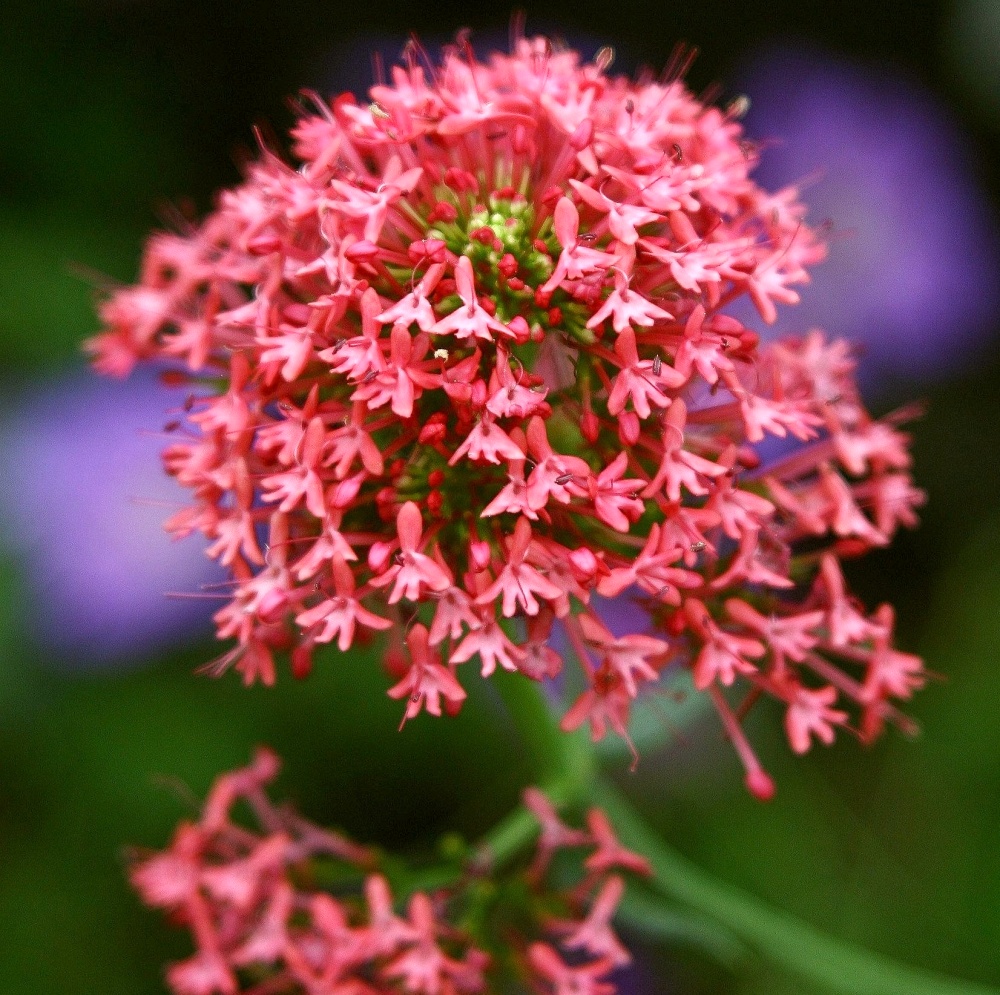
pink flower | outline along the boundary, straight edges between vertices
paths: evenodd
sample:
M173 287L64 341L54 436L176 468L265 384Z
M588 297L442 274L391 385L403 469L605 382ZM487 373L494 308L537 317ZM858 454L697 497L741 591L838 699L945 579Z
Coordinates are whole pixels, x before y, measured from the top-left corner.
M696 689L703 690L716 681L727 686L732 685L738 674L755 674L758 668L749 660L762 656L766 649L760 641L730 633L720 627L714 622L702 603L690 598L685 604L685 612L689 625L703 643L694 666L694 681Z
M614 868L620 868L638 874L648 876L653 872L651 866L645 858L623 847L605 813L601 809L593 808L588 811L587 821L590 832L597 849L585 861L585 867L594 872L602 873Z
M450 656L449 663L456 664L466 662L478 653L482 663L481 676L488 677L494 672L498 663L504 669L512 672L517 670L524 659L525 652L509 639L495 619L490 619L477 624Z
M614 969L614 964L609 958L574 967L564 962L555 949L546 944L536 943L529 948L528 955L531 965L547 984L544 990L552 995L615 995L616 989L615 985L602 980Z
M580 622L583 633L589 642L598 649L600 657L617 676L629 697L635 698L638 694L637 677L649 681L656 681L659 672L649 662L650 658L661 659L671 652L668 644L660 639L642 635L630 635L616 639L590 615L581 615Z
M335 595L296 617L297 623L305 629L310 630L318 626L318 631L313 631L313 639L317 642L328 642L338 635L338 647L343 653L350 647L353 641L356 623L377 630L391 628L392 622L365 609L355 597L355 583L353 573L342 558L333 556L332 567Z
M455 450L449 461L449 465L454 465L464 456L473 461L480 460L499 465L502 461L523 460L524 454L507 434L493 423L493 419L486 415L479 421L459 448Z
M629 280L620 269L615 269L615 288L609 295L602 306L587 322L587 328L596 328L610 316L616 333L622 334L633 325L648 327L653 325L657 320L668 321L674 316L644 298L641 294L629 290L628 285Z
M279 768L275 755L261 750L250 766L218 777L194 823L182 825L168 851L141 858L132 869L132 880L145 902L168 909L176 923L189 929L195 948L193 955L167 968L167 983L175 995L233 995L249 983L254 991L295 991L349 995L403 991L421 995L484 995L516 983L522 987L574 995L614 995L615 986L604 978L631 958L613 931L612 920L625 889L625 879L613 870L648 874L647 862L621 846L605 814L594 808L587 814L588 831L564 824L551 801L535 787L524 791L524 804L542 827L527 875L522 866L490 868L490 851L482 850L469 874L449 878L433 891L412 890L404 914L398 909L386 875L371 870L388 858L307 821L286 804L273 804L266 789ZM552 857L565 848L591 849L571 881L562 867L558 875L549 873ZM491 904L489 916L468 917L490 880L497 894L516 897ZM426 656L426 631L416 625L410 645L416 665L435 666ZM403 857L394 856L389 864L393 874L411 874ZM315 883L325 879L355 883L328 891ZM511 951L496 962L481 947ZM568 909L571 918L553 918L552 909Z
M567 197L562 197L556 204L553 220L553 228L562 250L555 270L550 278L541 288L544 293L549 293L567 279L576 279L608 268L614 263L614 257L608 253L592 249L580 244L578 240L580 225L579 213L573 202Z
M617 240L626 245L633 245L638 239L637 227L659 221L659 214L643 207L613 201L598 190L577 180L570 179L570 184L585 204L607 215L607 223L610 231Z
M639 360L635 334L630 325L626 327L616 340L615 349L621 368L608 399L607 405L609 414L619 415L630 398L639 419L648 419L651 411L650 404L663 409L670 405L672 398L668 391L683 384L685 379L671 367L655 359Z
M582 949L595 958L605 958L617 967L631 963L631 957L611 928L611 921L626 889L622 877L612 875L606 881L594 902L585 921L572 927L563 943L569 950Z
M513 337L513 333L500 322L495 320L478 302L475 292L473 272L469 257L462 255L455 266L455 280L462 305L449 315L436 323L431 330L438 335L453 334L459 339L478 338L491 343L495 334L506 337Z
M620 532L628 532L631 524L641 517L646 505L638 498L638 492L644 483L642 479L622 479L627 465L627 454L623 452L599 474L592 484L594 506L599 518L604 522Z
M561 596L561 590L533 567L524 561L532 535L531 527L527 519L522 517L518 521L509 549L507 562L496 579L476 600L478 604L490 604L499 596L502 600L502 613L507 617L514 615L518 605L528 615L538 615L539 605L534 595L538 595L544 599L555 600Z
M627 736L632 702L666 665L691 670L697 690L709 696L759 796L769 785L719 687L791 701L789 688L836 687L843 723L805 697L792 702L796 744L846 725L870 736L923 678L919 661L890 647L885 620L871 621L846 593L836 557L884 545L899 525L911 526L924 495L912 484L901 415L875 421L861 405L850 347L815 332L769 344L729 306L748 298L766 323L792 302L825 250L793 188L773 193L758 187L739 121L699 101L681 84L619 78L539 39L517 38L511 53L478 63L463 43L445 50L440 67L396 66L365 104L346 94L304 116L293 130L292 163L264 155L198 226L150 241L139 282L102 303L103 332L89 345L99 368L122 375L141 359L169 358L190 370L190 417L178 422L163 460L191 498L169 521L178 536L200 531L233 578L230 600L215 616L219 636L237 642L210 669L271 683L287 659L300 674L318 644L351 650L359 627L408 635L411 668L391 690L406 713L456 711L464 698L458 667L477 655L485 676L503 668L543 681L576 667L581 687L562 724ZM644 631L608 636L591 607L594 594L615 597L634 586L649 619ZM757 445L771 435L803 443L784 459L760 468ZM550 644L555 620L571 636L572 652L559 655ZM257 538L277 509L267 549Z
M389 696L397 699L406 698L407 704L404 721L413 718L424 708L432 715L440 716L442 712L441 698L445 699L451 706L459 706L466 697L466 693L450 670L430 657L427 630L421 625L415 625L406 638L411 657L411 665L404 678L387 692Z
M591 741L598 742L604 738L609 727L628 744L636 756L628 729L632 698L622 679L607 666L593 674L591 687L581 693L577 699L564 715L559 726L566 732L573 732L586 721L589 725Z
M810 746L810 736L814 735L821 741L828 745L834 741L834 725L843 724L848 718L847 713L830 707L838 699L837 690L831 686L812 691L800 686L794 686L789 689L790 700L785 720L785 726L789 741L794 751L798 753L806 753Z
M397 514L397 530L400 548L398 562L383 574L374 578L369 582L374 586L383 587L394 581L393 589L387 600L391 606L403 598L413 601L420 600L422 591L442 591L449 587L451 582L447 574L434 559L418 551L422 543L422 517L416 503L406 502Z
M579 457L562 455L554 452L548 440L544 424L540 418L534 416L528 424L527 433L528 452L535 461L535 466L527 481L527 501L532 510L538 511L545 507L550 497L562 504L569 504L573 496L582 496L586 491L584 486L590 477L590 469L586 462Z
M172 965L167 969L166 976L167 982L177 995L234 995L238 990L236 979L220 956L204 951L189 959Z

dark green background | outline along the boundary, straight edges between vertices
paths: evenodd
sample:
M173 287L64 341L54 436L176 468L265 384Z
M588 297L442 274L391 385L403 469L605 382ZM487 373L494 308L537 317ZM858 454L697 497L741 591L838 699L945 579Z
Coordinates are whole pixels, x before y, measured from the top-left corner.
M398 706L383 697L386 680L372 657L323 660L310 682L244 691L232 677L214 684L191 673L214 649L192 646L134 673L68 676L27 640L22 622L35 610L14 562L0 562L0 992L135 995L161 991L160 964L188 947L131 897L122 874L125 845L164 843L186 803L156 775L173 775L200 796L216 771L244 762L255 742L270 742L288 761L280 790L315 818L344 826L362 838L419 849L448 827L475 836L512 803L533 765L507 730L500 702L480 686L460 720L435 722L424 717L397 734ZM796 760L778 740L779 714L763 706L750 725L780 786L775 802L761 807L743 793L736 763L715 732L691 735L625 778L675 846L721 876L831 932L917 964L1000 985L1000 792L995 653L1000 640L1000 537L997 398L1000 370L992 357L948 382L893 390L927 397L930 413L916 428L917 478L931 493L922 528L851 571L868 604L891 598L899 608L900 641L942 676L912 703L924 734L912 743L893 733L867 751L848 740ZM80 339L95 330L89 286L74 265L129 280L160 205L188 198L204 211L215 188L237 181L255 121L282 133L291 121L286 97L349 71L329 54L381 32L445 36L461 25L504 30L508 16L449 1L437 5L250 2L7 2L0 16L0 371L5 406L76 362ZM533 5L528 25L617 45L623 63L661 66L679 39L703 50L688 79L695 90L731 79L752 46L797 36L839 52L885 61L934 89L974 141L983 182L995 197L999 159L996 124L967 96L945 52L948 6L900 3L778 4L573 1ZM652 990L749 994L809 991L754 964L733 976L690 950L661 955L663 978Z

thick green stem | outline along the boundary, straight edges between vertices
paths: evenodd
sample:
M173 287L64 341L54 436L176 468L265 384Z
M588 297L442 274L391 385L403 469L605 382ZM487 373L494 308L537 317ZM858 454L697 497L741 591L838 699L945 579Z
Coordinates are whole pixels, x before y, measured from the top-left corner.
M593 748L583 733L569 734L560 731L540 685L519 675L497 674L492 683L503 700L518 735L528 752L536 781L549 799L557 805L573 804L586 798L593 779L595 762ZM482 841L482 853L493 867L499 867L512 859L532 841L538 832L538 822L526 808L519 807L497 825Z
M528 754L533 777L539 782L543 783L558 779L564 765L564 754L566 747L563 734L555 722L541 686L519 674L500 672L492 677L490 685L502 699L519 739Z
M594 784L593 801L604 809L626 845L647 857L653 868L652 888L673 901L680 902L712 918L782 969L838 995L1000 995L997 989L902 965L887 957L826 936L789 915L769 907L737 889L717 881L664 844L620 794L608 785Z

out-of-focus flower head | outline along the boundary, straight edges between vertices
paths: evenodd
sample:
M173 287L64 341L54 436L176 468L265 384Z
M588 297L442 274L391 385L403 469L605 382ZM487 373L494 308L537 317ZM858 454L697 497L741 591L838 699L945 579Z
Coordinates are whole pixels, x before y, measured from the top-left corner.
M845 591L838 558L886 544L899 524L913 524L922 495L910 482L908 443L895 418L873 421L858 398L850 347L816 332L761 348L757 332L725 311L744 296L770 324L825 253L792 186L770 194L750 178L758 157L739 124L742 102L722 110L697 101L674 73L637 82L607 73L614 53L604 48L590 63L542 38L517 38L512 53L480 62L462 37L434 66L414 44L367 100L313 98L294 130L291 161L268 148L200 226L150 241L139 282L103 302L104 332L89 344L99 370L123 376L139 361L168 357L191 370L193 435L181 433L165 451L166 468L194 497L168 524L178 535L201 531L233 578L232 601L215 615L219 636L236 642L212 669L236 668L246 681L274 682L279 656L304 676L317 646L334 642L342 652L378 631L388 632L387 662L406 718L462 707L461 665L477 658L484 677L499 667L538 681L560 675L565 663L548 643L555 624L563 626L585 688L562 718L567 731L586 723L597 740L610 729L627 739L631 703L666 670L687 670L715 707L747 770L747 784L761 798L774 790L742 732L737 691L750 703L764 692L783 703L790 744L800 752L852 720L870 738L922 681L920 660L891 650L892 610L866 615ZM633 598L657 632L612 633L590 604L592 596ZM806 444L786 460L761 470L753 447L769 436L790 436Z
M781 315L776 330L789 331L818 325L863 345L862 379L875 390L880 376L895 374L899 378L937 378L972 358L995 327L1000 281L997 228L984 193L977 185L968 141L946 109L928 91L885 66L856 62L808 47L775 46L757 53L742 79L752 101L746 127L763 143L758 179L771 187L807 181L810 222L827 221L832 233L828 261L811 272L812 282L797 311Z
M240 991L453 995L507 990L512 980L538 992L556 995L614 995L618 988L609 978L632 960L611 922L625 889L624 874L649 874L649 862L621 846L604 812L590 809L585 830L566 826L542 791L529 787L524 802L541 827L532 865L495 874L489 854L470 854L448 874L438 874L434 891L410 890L404 915L397 912L399 897L387 875L401 870L401 863L306 821L288 808L273 805L264 789L279 770L276 756L261 749L250 766L221 776L214 785L196 822L181 823L168 850L136 859L131 880L145 902L164 909L190 930L197 945L196 954L167 968L167 983L175 995L233 995ZM572 887L549 870L554 855L583 848L590 852L578 863L579 879ZM251 829L233 820L237 802L246 802L259 824ZM324 877L339 882L336 896L315 886Z
M165 509L181 507L185 493L159 470L155 456L164 446L159 430L173 416L164 409L182 406L185 394L164 389L154 375L143 373L125 383L101 383L76 375L47 385L8 413L0 424L0 448L4 462L0 498L6 541L26 567L33 598L32 622L37 640L62 664L99 665L138 661L153 650L209 631L211 601L196 598L167 599L168 592L194 593L202 583L220 579L220 571L206 560L198 543L169 543L162 532Z

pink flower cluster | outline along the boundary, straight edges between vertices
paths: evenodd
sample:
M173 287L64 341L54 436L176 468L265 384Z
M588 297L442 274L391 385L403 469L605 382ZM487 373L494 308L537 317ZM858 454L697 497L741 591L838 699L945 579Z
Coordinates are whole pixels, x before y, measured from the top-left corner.
M405 714L457 712L465 696L459 670L475 657L484 677L501 667L536 680L557 676L566 664L548 643L556 623L565 629L587 688L563 717L567 730L588 722L596 740L609 727L627 739L631 703L668 668L690 668L695 688L710 695L759 795L773 790L739 728L746 707L764 692L783 704L790 745L799 752L851 722L868 739L923 680L920 660L892 649L892 610L866 614L846 592L838 558L884 545L924 498L910 480L908 442L895 417L875 421L859 401L850 346L816 332L767 347L726 308L745 294L769 323L825 252L792 188L768 194L750 179L758 151L742 135L738 112L703 105L675 78L631 80L607 75L609 49L589 64L541 39L519 39L512 53L478 63L462 38L435 67L414 47L364 104L347 93L303 116L294 130L294 162L268 149L198 227L151 239L137 286L119 290L102 305L106 329L89 344L99 370L123 376L141 359L186 363L193 393L165 454L166 467L194 497L167 525L178 537L199 530L234 578L228 604L216 615L219 637L236 641L215 670L235 666L246 681L275 681L275 652L288 653L295 674L308 673L315 646L334 642L342 652L377 630L388 630L394 697L406 700ZM641 602L657 635L612 636L594 607L594 594ZM773 435L799 441L791 455L762 466L757 446ZM739 705L724 690L736 686L746 694Z
M530 886L506 893L497 881L488 892L476 888L481 875L469 869L452 887L410 895L405 915L398 915L387 878L377 871L379 855L308 822L286 808L273 806L263 790L279 770L276 756L261 749L249 767L219 777L209 794L198 822L181 824L169 849L138 859L131 870L131 881L147 904L170 911L193 935L198 952L168 968L167 981L175 995L264 995L287 992L321 995L374 995L400 993L443 995L487 992L491 971L507 971L523 978L539 995L613 995L616 987L604 979L631 959L610 925L626 885L615 869L648 874L646 861L621 846L604 814L595 808L588 815L588 832L567 828L538 789L528 789L524 800L543 826L533 864L515 876ZM558 849L591 846L583 865L586 874L575 887L556 889L546 883L548 864ZM338 869L339 896L317 889L313 882L324 866ZM233 806L244 801L254 813L261 831L250 830L231 820ZM504 953L498 961L476 945L470 932L489 924L494 933L481 938ZM552 943L512 937L527 922L553 937ZM476 903L485 893L488 906Z

